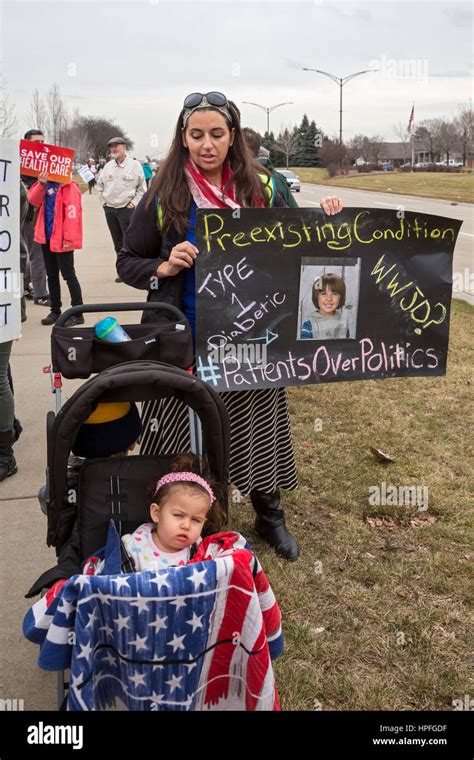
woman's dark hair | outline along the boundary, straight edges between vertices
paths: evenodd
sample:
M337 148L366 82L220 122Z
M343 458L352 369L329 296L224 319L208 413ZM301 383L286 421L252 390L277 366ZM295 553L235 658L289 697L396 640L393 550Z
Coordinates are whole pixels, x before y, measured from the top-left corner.
M169 153L161 165L158 173L150 183L147 206L155 203L155 194L158 194L159 202L163 213L162 234L166 234L172 228L176 233L184 236L188 227L189 209L192 199L186 179L184 169L188 151L182 141L183 116L185 109L183 108L180 113ZM254 206L268 206L270 202L258 174L270 175L267 170L256 162L245 142L240 123L240 113L237 107L232 101L228 101L228 108L232 118L232 125L223 113L222 115L229 129L235 128L233 145L229 147L228 158L234 175L224 188L224 191L231 182L235 182L236 198L239 205ZM199 110L218 110L210 107Z
M248 127L242 129L242 131L245 141L253 156L257 157L260 149L262 145L262 141L260 135L254 130Z
M170 472L192 472L202 477L211 487L216 498L207 514L202 536L207 536L221 531L226 521L226 516L222 506L222 486L210 475L206 461L201 457L190 452L183 452L174 456L170 463ZM203 494L208 496L207 490L195 482L182 480L181 482L169 483L161 487L157 493L156 488L156 482L148 489L147 496L149 500L149 504L154 503L161 504L172 489L178 485L183 485L195 489Z
M340 295L340 300L337 308L340 309L344 306L346 297L346 287L344 279L338 275L333 273L328 273L317 278L313 284L312 289L312 300L316 309L319 310L318 297L329 286L333 292Z

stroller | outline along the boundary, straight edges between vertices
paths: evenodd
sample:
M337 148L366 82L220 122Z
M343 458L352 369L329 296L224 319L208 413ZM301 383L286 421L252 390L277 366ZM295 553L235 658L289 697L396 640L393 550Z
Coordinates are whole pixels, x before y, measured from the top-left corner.
M178 452L161 452L155 455L134 455L85 460L80 468L76 498L70 504L66 498L68 461L78 429L94 410L98 402L144 402L171 397L179 398L189 409L191 449L203 458L214 478L222 485L222 505L226 514L230 431L226 408L216 391L190 373L193 351L190 327L183 314L171 304L145 303L83 305L69 309L60 316L52 330L51 339L52 365L43 369L50 374L52 391L55 395L56 411L47 414L47 464L46 473L47 545L55 547L59 557L73 530L78 530L80 563L106 543L109 523L112 519L119 536L132 532L141 524L149 520L145 494L147 485L169 471L169 461ZM77 313L134 311L158 308L170 318L157 324L123 325L132 340L122 343L104 343L96 338L92 327L63 327L67 319ZM28 592L27 597L46 592L60 578L65 578L64 565L45 572ZM87 381L61 406L61 393L63 377L70 379L80 378ZM58 674L58 707L64 706L68 684L64 670ZM122 571L129 570L125 555ZM71 564L69 575L79 571Z

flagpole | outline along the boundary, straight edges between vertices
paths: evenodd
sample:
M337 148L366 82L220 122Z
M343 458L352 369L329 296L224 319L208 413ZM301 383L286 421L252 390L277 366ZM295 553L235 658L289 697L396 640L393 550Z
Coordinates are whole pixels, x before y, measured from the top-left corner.
M411 126L411 135L412 149L411 154L412 152L411 158L412 172L414 169L414 158L415 154L414 147L414 101L412 106L413 110L413 118Z

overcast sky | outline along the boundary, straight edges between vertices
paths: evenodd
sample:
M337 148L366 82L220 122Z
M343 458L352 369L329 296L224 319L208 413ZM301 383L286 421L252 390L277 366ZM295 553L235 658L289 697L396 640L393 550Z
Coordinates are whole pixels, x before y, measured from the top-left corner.
M330 137L339 133L339 88L324 75L300 70L306 66L345 76L364 69L380 68L380 74L365 74L348 83L343 90L343 138L348 139L356 133L381 134L388 141L398 139L392 127L399 122L407 124L413 100L415 104L415 121L442 116L451 117L472 95L473 28L471 3L443 2L334 2L330 0L243 2L238 1L190 2L151 0L91 2L2 0L2 65L11 99L16 105L20 131L36 126L26 121L33 89L44 92L56 81L71 111L78 108L82 114L114 118L136 144L132 155L165 155L184 96L193 91L221 90L241 108L243 125L265 131L266 113L242 101L251 101L270 106L285 101L294 102L272 112L270 126L275 131L299 122L305 112Z

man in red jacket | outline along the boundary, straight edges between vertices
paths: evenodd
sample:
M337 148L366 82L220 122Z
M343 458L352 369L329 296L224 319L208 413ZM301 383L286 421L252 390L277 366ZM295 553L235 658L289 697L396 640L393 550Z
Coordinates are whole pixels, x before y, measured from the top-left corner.
M83 304L81 288L74 267L74 250L82 248L82 198L80 189L77 183L61 184L49 181L47 173L42 173L28 192L29 203L40 208L35 228L34 240L41 244L47 277L51 304L51 313L40 322L44 325L53 325L61 313L60 273L68 285L72 307ZM67 319L66 326L84 324L83 314L77 314Z

